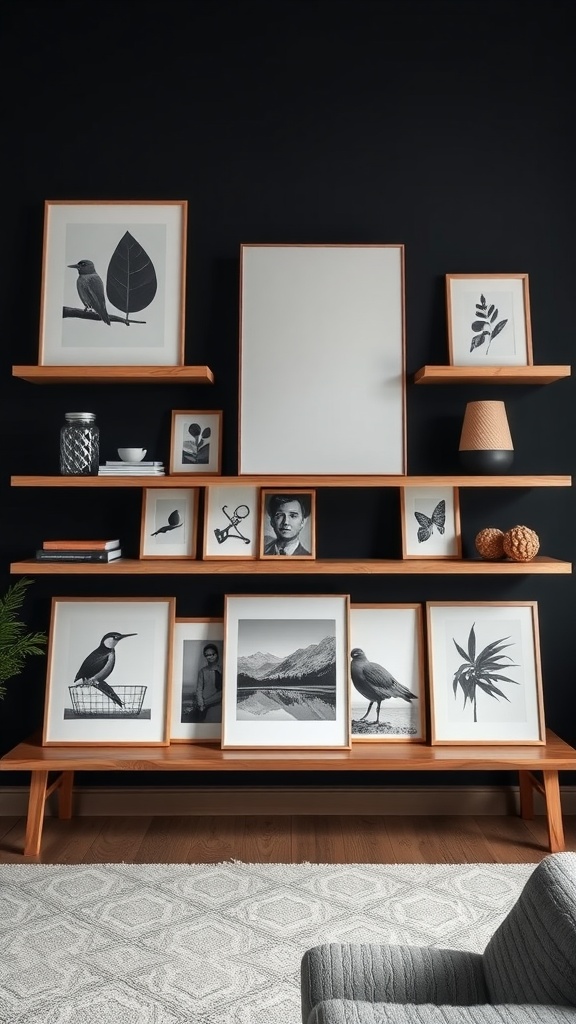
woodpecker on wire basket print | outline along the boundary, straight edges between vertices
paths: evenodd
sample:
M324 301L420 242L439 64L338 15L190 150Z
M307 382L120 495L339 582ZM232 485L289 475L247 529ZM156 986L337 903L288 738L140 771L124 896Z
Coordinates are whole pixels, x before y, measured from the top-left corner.
M137 635L136 633L122 633L115 631L104 634L98 647L85 658L75 676L74 686L69 688L76 714L93 715L106 715L114 712L114 706L131 714L127 699L128 696L133 696L131 691L145 689L145 687L124 686L114 689L107 681L114 670L116 663L116 647L120 640ZM96 691L96 700L88 695L88 700L78 698L78 690Z

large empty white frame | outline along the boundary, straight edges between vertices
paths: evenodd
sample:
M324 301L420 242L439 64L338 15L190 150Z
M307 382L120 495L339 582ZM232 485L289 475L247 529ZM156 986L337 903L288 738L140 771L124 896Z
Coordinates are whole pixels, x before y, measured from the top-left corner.
M404 245L245 245L241 246L240 400L239 405L239 470L240 474L393 475L406 473L405 416L405 390Z

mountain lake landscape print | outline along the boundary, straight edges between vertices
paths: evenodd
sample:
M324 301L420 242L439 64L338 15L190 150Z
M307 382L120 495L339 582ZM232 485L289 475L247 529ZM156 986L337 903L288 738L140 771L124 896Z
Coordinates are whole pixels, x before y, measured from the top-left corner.
M336 717L336 622L332 619L241 619L238 624L236 711L236 721L334 721Z

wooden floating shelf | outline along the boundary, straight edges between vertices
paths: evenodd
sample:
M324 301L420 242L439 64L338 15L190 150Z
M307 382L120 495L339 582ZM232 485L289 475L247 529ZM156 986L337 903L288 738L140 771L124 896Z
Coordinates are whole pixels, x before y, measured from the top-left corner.
M136 366L12 366L12 376L32 383L43 384L60 384L73 383L96 384L127 384L131 383L170 384L208 384L214 382L214 374L208 366Z
M212 559L208 560L178 559L134 559L122 558L110 563L62 562L40 562L30 559L12 563L9 571L14 574L58 575L62 574L155 575L305 575L431 575L510 574L514 575L533 574L571 574L572 563L543 556L538 556L529 562L432 559L361 560L347 559L312 560L283 559L275 560Z
M198 473L157 476L51 476L17 475L11 477L11 486L20 487L92 488L115 487L162 488L241 485L269 488L288 487L319 488L325 487L338 488L366 488L379 487L383 488L430 487L452 486L457 487L520 487L524 488L543 487L570 487L572 482L571 475L529 475L507 476L500 475L470 476L449 475L431 476L310 476L218 476Z
M479 384L498 385L502 384L519 385L543 385L571 376L571 366L564 365L498 366L478 366L470 367L425 365L414 374L414 384Z

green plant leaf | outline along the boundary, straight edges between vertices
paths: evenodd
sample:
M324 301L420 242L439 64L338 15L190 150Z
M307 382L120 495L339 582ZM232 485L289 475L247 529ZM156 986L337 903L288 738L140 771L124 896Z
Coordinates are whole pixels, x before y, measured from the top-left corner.
M3 598L0 598L0 697L4 696L6 691L2 683L22 672L27 656L42 654L47 639L45 634L40 632L26 632L26 626L18 617L28 588L33 581L23 576L15 585L9 587Z

